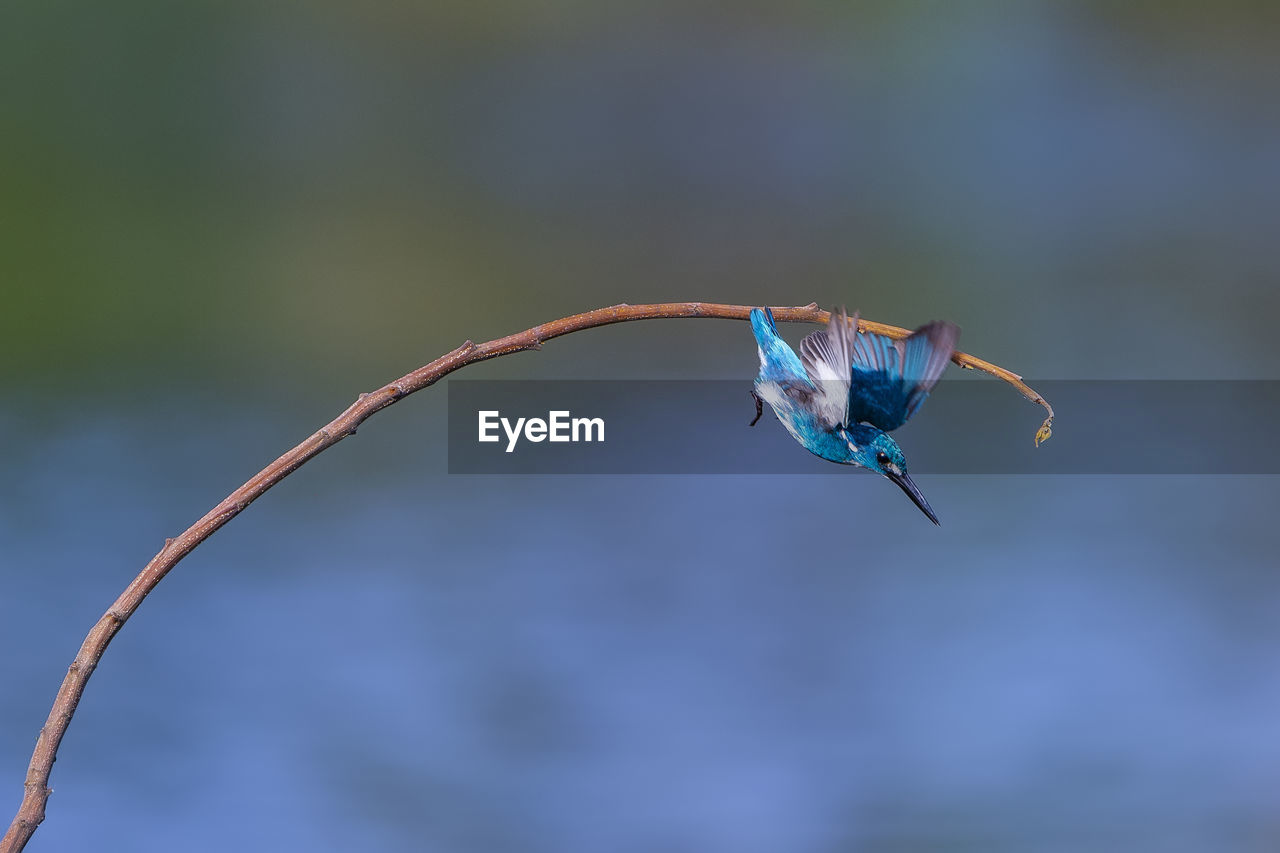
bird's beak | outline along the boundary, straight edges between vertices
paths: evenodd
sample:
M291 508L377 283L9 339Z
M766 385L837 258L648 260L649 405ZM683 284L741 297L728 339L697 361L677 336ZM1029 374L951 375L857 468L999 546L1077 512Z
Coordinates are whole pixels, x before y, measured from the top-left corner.
M886 472L886 477L900 487L922 512L936 525L940 525L938 518L921 492L906 472L898 473Z

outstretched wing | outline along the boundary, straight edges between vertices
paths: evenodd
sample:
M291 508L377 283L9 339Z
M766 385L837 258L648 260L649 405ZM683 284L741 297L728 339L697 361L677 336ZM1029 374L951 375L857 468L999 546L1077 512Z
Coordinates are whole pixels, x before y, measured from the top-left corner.
M958 340L959 327L949 322L932 322L919 328L904 340L894 341L881 335L866 333L857 335L853 343L852 374L848 403L848 422L865 422L886 431L898 428L918 410L946 368Z
M801 359L809 377L818 390L814 400L814 408L823 422L830 426L847 423L850 384L857 325L857 315L850 319L843 307L838 314L833 311L825 328L811 333L802 340L800 350Z

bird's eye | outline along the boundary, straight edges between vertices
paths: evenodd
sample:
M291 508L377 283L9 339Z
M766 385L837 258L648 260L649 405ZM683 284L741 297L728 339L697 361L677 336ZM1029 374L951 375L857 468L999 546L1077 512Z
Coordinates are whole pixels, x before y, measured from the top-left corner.
M876 460L881 466L888 464L890 460L888 454L883 451L879 451L876 456Z

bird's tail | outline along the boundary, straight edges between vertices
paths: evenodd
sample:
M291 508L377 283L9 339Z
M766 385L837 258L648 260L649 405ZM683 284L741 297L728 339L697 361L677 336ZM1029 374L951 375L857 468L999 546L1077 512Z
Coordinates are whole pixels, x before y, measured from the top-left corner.
M754 334L758 344L762 348L767 350L770 343L779 337L775 321L770 308L769 307L751 309L750 318Z

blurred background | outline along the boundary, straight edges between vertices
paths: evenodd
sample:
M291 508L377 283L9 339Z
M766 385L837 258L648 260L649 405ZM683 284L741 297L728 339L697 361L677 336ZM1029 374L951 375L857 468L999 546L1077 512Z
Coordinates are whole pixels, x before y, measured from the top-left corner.
M357 397L452 348L609 303L697 299L755 304L846 304L871 319L908 326L943 317L963 326L962 348L1036 379L1280 379L1276 231L1280 218L1279 14L1274 3L537 3L445 3L9 3L0 10L0 777L7 822L38 730L82 635L165 540ZM1212 851L1280 849L1280 581L1275 570L1276 477L929 476L919 479L945 524L935 529L894 489L870 476L448 477L443 387L395 405L277 488L180 564L115 640L90 685L56 763L48 817L28 850L729 851ZM756 350L744 323L651 321L584 333L465 371L468 378L716 378L745 383L729 426L744 429ZM1185 416L1231 455L1233 415L1186 400ZM1025 441L1041 416L1025 404ZM1084 414L1059 411L1060 434Z

